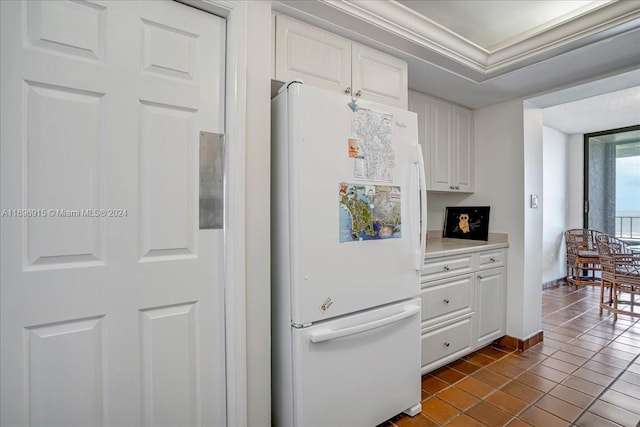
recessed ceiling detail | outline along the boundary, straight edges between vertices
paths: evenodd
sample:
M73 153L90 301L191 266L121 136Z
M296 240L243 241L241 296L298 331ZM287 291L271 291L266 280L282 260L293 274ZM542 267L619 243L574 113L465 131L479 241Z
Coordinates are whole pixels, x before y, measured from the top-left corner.
M597 42L640 28L640 9L635 1L556 2L516 1L483 2L395 1L366 1L320 0L320 2L346 13L458 62L488 77L497 75ZM523 32L513 35L503 31L503 40L486 48L424 15L432 8L439 11L442 20L446 14L448 23L453 13L461 13L465 3L473 3L492 11L493 20L507 19L518 10L525 15L539 16L540 3L549 8L554 3L573 3L580 8L570 9L566 7L560 16L547 15L536 20L530 20ZM490 19L482 19L483 25L494 25ZM444 7L451 3L461 3L455 7L448 6L445 14ZM470 31L464 31L468 37L475 37ZM474 11L471 7L462 17ZM462 32L457 25L448 25ZM498 13L504 8L504 18Z

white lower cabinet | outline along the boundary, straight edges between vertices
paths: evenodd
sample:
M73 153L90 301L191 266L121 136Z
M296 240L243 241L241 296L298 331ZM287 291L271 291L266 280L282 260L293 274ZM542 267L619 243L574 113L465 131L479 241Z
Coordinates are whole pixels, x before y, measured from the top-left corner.
M421 357L423 374L431 371L463 356L505 335L506 326L506 249L501 248L427 259L423 267L421 298L422 309L421 320Z

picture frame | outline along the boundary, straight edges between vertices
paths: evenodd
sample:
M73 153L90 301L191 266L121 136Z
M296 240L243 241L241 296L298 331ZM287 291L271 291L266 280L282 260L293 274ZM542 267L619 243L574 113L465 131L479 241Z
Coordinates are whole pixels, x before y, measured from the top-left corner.
M490 206L473 206L457 207L446 207L444 220L443 235L444 238L452 238L488 241L489 218L490 210Z

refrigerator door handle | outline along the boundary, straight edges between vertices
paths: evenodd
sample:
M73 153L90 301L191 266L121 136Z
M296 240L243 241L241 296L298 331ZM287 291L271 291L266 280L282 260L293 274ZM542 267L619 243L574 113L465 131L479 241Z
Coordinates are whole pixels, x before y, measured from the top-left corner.
M400 313L381 319L359 325L336 330L323 330L316 332L310 334L310 341L314 343L318 343L330 340L361 333L377 328L394 323L412 316L420 312L420 306L413 305L406 308Z
M416 270L421 272L423 268L426 248L427 224L427 204L426 183L426 179L423 154L421 145L417 144L418 158L418 166L419 170L418 174L419 178L420 204L420 223L419 227L420 237L419 242L420 246L417 251Z

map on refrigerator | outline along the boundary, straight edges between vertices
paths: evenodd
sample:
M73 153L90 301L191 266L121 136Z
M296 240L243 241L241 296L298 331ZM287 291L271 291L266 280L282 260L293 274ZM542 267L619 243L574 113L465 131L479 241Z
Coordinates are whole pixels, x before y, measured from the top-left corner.
M340 200L339 225L340 243L348 242L396 238L401 238L401 211L400 190L398 186L350 184L342 181L339 192Z
M393 116L363 108L359 108L353 115L353 139L357 140L359 155L354 160L354 178L372 181L393 182L393 171L395 162L392 138L392 124Z

